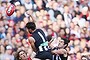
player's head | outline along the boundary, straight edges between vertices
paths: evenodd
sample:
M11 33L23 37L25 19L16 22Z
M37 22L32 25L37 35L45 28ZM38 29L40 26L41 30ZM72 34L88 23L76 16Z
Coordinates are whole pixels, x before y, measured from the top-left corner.
M16 60L23 60L27 59L27 53L23 50L19 50L21 51L18 51L16 56Z
M28 22L26 25L26 27L31 34L32 32L33 31L36 29L36 26L34 22Z
M64 41L64 45L69 43L71 41L65 38L62 38L60 39Z
M69 42L71 42L67 39L65 38L60 38L59 41L59 47L63 47L63 45L65 49L67 47Z

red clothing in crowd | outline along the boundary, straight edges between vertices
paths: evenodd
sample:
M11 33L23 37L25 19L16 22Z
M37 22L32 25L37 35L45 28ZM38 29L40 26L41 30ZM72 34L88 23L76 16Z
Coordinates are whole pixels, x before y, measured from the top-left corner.
M29 56L28 59L28 60L32 60Z

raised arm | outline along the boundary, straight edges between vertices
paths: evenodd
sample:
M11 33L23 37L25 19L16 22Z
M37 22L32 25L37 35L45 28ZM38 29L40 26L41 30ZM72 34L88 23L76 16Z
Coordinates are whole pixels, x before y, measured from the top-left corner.
M36 48L34 44L35 43L35 39L33 37L29 37L28 39L30 43L33 50L34 51L36 52Z

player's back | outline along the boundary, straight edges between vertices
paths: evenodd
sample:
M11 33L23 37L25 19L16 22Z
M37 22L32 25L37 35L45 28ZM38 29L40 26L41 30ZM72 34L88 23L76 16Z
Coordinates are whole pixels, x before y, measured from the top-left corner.
M36 29L32 34L32 36L35 40L35 46L37 50L41 51L48 50L48 44L47 39L44 33L41 29Z

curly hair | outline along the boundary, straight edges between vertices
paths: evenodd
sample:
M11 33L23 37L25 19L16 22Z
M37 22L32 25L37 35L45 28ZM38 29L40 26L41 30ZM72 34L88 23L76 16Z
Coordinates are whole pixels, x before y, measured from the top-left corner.
M15 60L21 60L19 54L19 53L23 51L24 52L27 54L26 51L22 50L21 50L17 51L17 53L15 55Z

